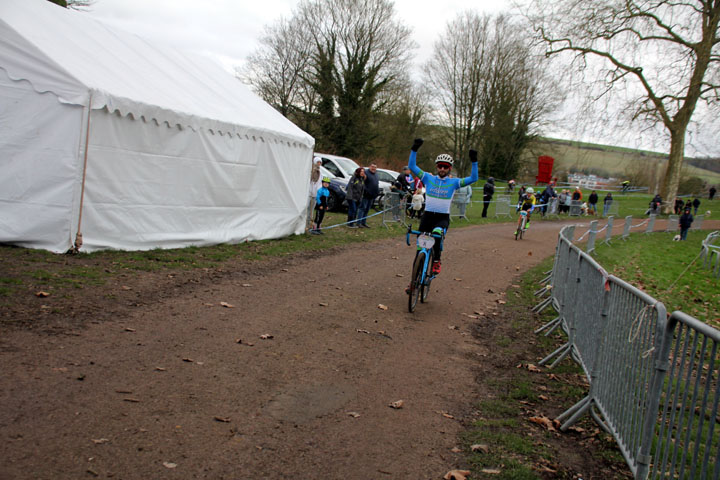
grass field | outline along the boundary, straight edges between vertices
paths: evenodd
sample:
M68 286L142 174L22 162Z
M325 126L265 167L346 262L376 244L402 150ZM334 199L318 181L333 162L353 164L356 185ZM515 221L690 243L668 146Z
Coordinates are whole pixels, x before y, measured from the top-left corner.
M594 256L607 271L638 287L665 304L668 313L678 309L707 323L716 328L720 328L720 282L709 269L705 269L698 257L702 241L710 231L694 231L690 230L686 242L672 242L673 233L658 232L648 235L638 233L630 236L628 241L614 240L610 246L604 244L597 246Z

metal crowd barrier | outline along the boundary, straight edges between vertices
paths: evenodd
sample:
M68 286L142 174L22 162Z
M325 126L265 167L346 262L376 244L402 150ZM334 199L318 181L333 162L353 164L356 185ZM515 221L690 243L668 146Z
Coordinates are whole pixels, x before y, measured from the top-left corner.
M669 215L668 218L665 231L668 232L674 232L678 230L679 228L679 216L677 215Z
M389 192L383 196L383 204L384 210L382 216L382 223L386 228L389 223L406 223L406 210L407 203L405 199L405 194L400 192Z
M511 197L508 195L499 195L496 200L495 217L502 216L511 216Z
M707 237L702 241L700 257L702 259L704 267L714 271L715 277L720 277L720 231L714 231L707 235ZM713 266L713 256L715 260Z
M582 212L581 207L582 206L582 202L578 200L572 200L570 206L569 211L569 215L572 216L580 216Z
M669 319L662 303L619 278L608 274L592 257L573 243L574 226L561 229L551 276L550 298L540 303L553 306L558 316L535 332L547 331L546 335L560 325L568 337L567 342L539 362L545 364L555 357L552 367L568 355L580 364L590 383L588 395L559 416L562 431L566 430L588 412L599 425L614 437L635 479L697 478L720 479L720 331L713 328L681 312L674 312ZM631 217L626 217L626 231L631 227ZM588 233L597 230L594 221Z
M450 217L457 217L463 219L468 220L467 213L467 209L471 203L471 196L461 190L457 190L453 196L451 203L450 213Z
M704 217L703 215L699 215L694 218L694 221L691 227L691 229L698 229L698 230L702 229L703 221L704 221Z

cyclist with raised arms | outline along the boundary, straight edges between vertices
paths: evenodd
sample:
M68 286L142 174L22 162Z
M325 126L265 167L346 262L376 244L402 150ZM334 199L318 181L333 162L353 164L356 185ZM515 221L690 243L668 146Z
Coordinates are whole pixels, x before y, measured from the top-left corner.
M422 216L418 230L422 232L433 233L442 233L448 230L450 219L450 208L453 195L457 189L472 184L478 180L478 164L477 153L474 149L469 151L469 156L472 163L471 175L462 179L449 177L454 162L452 157L447 154L441 154L435 160L437 175L422 171L416 164L417 151L423 143L423 139L415 139L411 149L408 165L410 169L422 182L426 188L426 198L425 211ZM441 255L440 242L434 243L432 273L436 275L440 273L441 269L440 259Z

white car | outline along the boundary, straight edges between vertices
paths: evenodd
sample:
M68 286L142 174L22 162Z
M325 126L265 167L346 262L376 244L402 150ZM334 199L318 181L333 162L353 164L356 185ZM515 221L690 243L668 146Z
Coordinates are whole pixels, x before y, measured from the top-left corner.
M356 169L360 167L355 161L350 158L315 152L313 155L320 158L322 162L322 168L330 172L334 177L332 183L338 185L344 192L350 179L353 175ZM390 191L390 186L395 180L399 173L389 170L377 168L377 172L379 183L380 193L376 201L376 207L382 205L382 198L384 194ZM333 207L331 210L339 208L340 204L346 205L343 198L333 199Z

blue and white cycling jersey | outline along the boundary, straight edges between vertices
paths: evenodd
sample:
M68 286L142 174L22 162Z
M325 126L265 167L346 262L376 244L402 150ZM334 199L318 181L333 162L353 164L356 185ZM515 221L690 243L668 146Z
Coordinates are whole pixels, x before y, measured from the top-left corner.
M471 175L462 179L453 177L453 178L446 177L442 178L423 171L416 165L416 152L411 150L408 166L413 173L418 176L425 186L426 190L426 200L425 211L449 214L453 195L456 190L462 187L472 184L478 180L478 163L472 163Z

